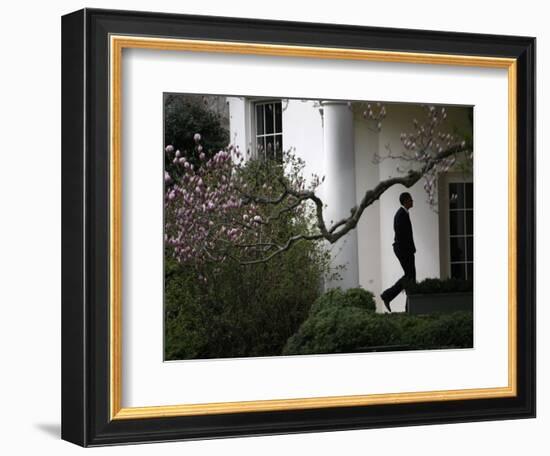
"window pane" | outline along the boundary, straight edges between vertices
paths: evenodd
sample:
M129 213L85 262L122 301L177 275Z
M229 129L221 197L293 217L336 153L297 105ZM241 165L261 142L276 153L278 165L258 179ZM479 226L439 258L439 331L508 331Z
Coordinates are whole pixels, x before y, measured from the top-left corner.
M473 250L474 238L472 237L467 237L466 239L465 237L466 249L466 260L469 261L473 261Z
M279 103L275 103L275 132L277 133L281 133L282 131L282 106L280 102Z
M259 135L263 135L264 133L264 124L263 109L263 105L256 105L256 134Z
M255 105L255 112L256 118L255 122L256 128L256 137L258 157L263 157L276 158L282 161L282 152L283 148L282 139L282 106L281 102L272 102L270 103L259 103Z
M473 235L473 216L474 218L473 210L467 210L466 213L466 234Z
M275 149L277 152L281 152L283 150L282 139L282 135L276 135L275 138Z
M466 260L466 245L465 238L461 237L451 237L450 240L451 258L451 262L464 261Z
M462 279L466 279L466 264L464 263L451 263L451 277L454 278Z
M463 208L465 203L464 188L464 183L449 183L449 200L450 208L453 209Z
M267 136L266 139L266 157L272 159L276 158L275 157L274 145L275 137L273 136Z
M258 156L260 157L264 157L265 147L265 138L261 137L262 138L257 138L257 146Z
M462 279L473 280L473 245L474 241L473 232L473 183L459 182L448 183L449 197L449 234L450 256L449 261L451 277Z
M272 134L274 131L274 104L266 104L265 106L264 104L265 110L265 133L268 134Z
M466 199L465 200L466 208L472 208L473 210L473 183L466 183L465 186Z
M450 235L464 235L464 211L450 211L450 216L449 220L450 226Z
M276 135L275 138L275 146L274 144L275 150L275 157L277 161L282 162L283 160L282 138L282 135Z

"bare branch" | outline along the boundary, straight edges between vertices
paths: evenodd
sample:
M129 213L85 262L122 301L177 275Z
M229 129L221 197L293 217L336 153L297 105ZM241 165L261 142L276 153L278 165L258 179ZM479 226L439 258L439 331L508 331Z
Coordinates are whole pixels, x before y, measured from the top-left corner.
M418 170L411 170L406 176L390 178L380 182L376 187L366 192L358 206L352 209L350 216L335 223L329 230L329 236L324 237L330 242L334 243L351 230L355 228L359 220L365 209L379 199L384 192L395 185L401 184L407 188L411 187L440 162L446 158L470 149L463 141L461 144L450 147L431 158Z
M312 241L321 239L324 237L320 234L310 235L299 234L289 238L284 245L279 245L273 244L278 248L270 254L268 256L252 260L244 260L236 258L233 258L241 264L244 265L250 265L264 263L269 261L276 256L281 254L288 250L295 244L301 241L306 240Z
M268 256L252 260L237 260L242 264L247 265L267 262L277 255L286 251L297 242L304 240L325 240L333 244L356 227L365 209L376 201L390 188L396 185L402 185L409 189L445 158L470 150L469 146L462 142L460 144L452 146L440 152L427 160L423 166L417 170L412 170L405 176L390 178L380 182L372 189L366 192L358 206L351 208L349 216L335 223L328 229L324 220L323 201L312 191L299 191L291 189L285 183L285 190L277 200L280 204L290 195L296 198L296 202L284 208L280 212L286 211L296 207L303 202L308 200L314 203L316 211L316 225L320 232L311 235L301 234L290 237L283 245L272 243L262 243L271 247L267 250L275 249ZM253 196L254 201L260 202L268 200Z

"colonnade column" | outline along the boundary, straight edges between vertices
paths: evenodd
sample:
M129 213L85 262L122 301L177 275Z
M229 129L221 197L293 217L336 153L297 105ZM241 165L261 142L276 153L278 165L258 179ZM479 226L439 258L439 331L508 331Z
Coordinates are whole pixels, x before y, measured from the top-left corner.
M350 105L346 102L334 101L323 101L324 148L325 162L324 202L327 206L325 212L325 221L328 227L334 222L350 215L350 209L356 205L356 193L354 135L354 125L353 112ZM331 262L333 266L340 265L346 267L340 272L341 280L327 282L327 288L341 287L345 289L359 286L357 229L353 229L337 242L331 246Z

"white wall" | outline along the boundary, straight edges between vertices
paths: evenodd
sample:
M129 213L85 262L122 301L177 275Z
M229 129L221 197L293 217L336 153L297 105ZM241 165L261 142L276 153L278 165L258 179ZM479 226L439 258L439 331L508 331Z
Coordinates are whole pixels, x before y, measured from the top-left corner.
M294 148L299 156L305 160L304 176L310 180L312 173L322 177L324 171L323 132L322 117L319 111L318 103L312 100L293 100L282 100L282 117L283 139L284 149Z
M2 430L1 451L5 454L83 454L81 449L59 440L60 405L60 81L60 15L85 6L273 19L505 34L536 35L538 39L539 116L538 121L538 284L538 419L352 431L131 446L90 450L95 455L148 455L153 452L159 455L273 455L288 454L345 455L385 454L389 455L458 456L487 453L501 456L525 454L543 455L548 453L548 430L550 426L550 394L545 386L550 383L550 333L545 329L550 317L550 289L544 285L549 275L550 242L545 235L550 229L548 200L550 196L550 163L543 140L545 122L550 119L550 93L542 84L549 79L550 34L544 2L526 0L521 3L507 1L487 2L465 0L445 8L436 0L362 3L350 0L331 2L308 1L248 2L244 0L187 2L131 0L98 0L76 1L60 0L56 2L11 2L6 4L0 18L3 62L0 80L3 93L0 111L2 165L0 169L0 193L3 218L0 228L1 276L0 301L3 305L0 332L2 371L0 378L0 426Z
M229 121L230 143L240 149L241 153L245 154L250 150L251 146L249 132L250 127L248 125L249 118L247 114L248 110L247 103L245 97L226 97L229 105Z

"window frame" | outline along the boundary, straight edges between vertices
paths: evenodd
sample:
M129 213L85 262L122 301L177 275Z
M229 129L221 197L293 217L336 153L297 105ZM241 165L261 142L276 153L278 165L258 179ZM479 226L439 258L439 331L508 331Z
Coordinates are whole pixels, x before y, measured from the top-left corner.
M440 274L441 278L451 278L451 245L450 222L450 205L449 184L456 183L473 183L473 174L462 172L447 172L439 175L438 182L438 204L439 222ZM475 220L471 237L473 241L472 251L473 253L471 263L475 266ZM475 207L475 195L474 193L472 212ZM463 237L470 237L464 233ZM464 261L465 265L470 261Z
M264 138L281 136L281 147L280 151L281 155L281 162L282 160L282 154L283 148L282 144L283 138L283 100L279 98L258 98L249 100L249 109L250 117L249 122L251 135L250 136L251 148L256 158L261 157L258 148L258 138L262 137ZM274 105L278 103L281 107L281 121L280 123L281 127L280 132L276 132L276 120L274 114L274 124L273 133L266 134L265 121L265 107L264 110L264 133L258 136L257 127L257 106L264 106L270 104ZM267 157L264 151L264 159Z

